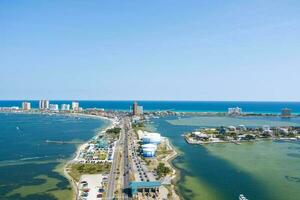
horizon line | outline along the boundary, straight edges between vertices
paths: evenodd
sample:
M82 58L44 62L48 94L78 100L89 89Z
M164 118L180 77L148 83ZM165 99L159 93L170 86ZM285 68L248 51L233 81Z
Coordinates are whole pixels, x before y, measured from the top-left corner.
M119 101L123 102L127 102L131 101L132 102L136 101L139 102L139 101L144 102L259 102L278 103L300 103L300 99L299 101L291 100L148 100L150 99L146 100L139 99L141 100L135 99L137 100L129 99L117 99L113 100L93 99L89 100L83 99L50 99L45 98L41 99L0 99L0 101L38 101L42 100L57 101L101 101L99 102L110 101L115 102Z

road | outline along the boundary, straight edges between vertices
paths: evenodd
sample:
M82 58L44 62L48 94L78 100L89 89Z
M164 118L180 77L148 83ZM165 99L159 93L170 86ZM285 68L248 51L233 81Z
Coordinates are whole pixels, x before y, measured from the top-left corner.
M122 137L122 132L121 133L120 139L116 142L115 151L112 163L111 169L108 180L108 187L106 195L106 199L109 200L113 199L114 197L115 185L116 175L116 171L118 163L119 153L120 145L120 141ZM124 131L123 128L121 131Z
M127 200L132 198L128 195L129 182L130 180L129 175L130 167L128 153L128 135L130 127L129 119L128 118L124 118L121 122L121 133L120 138L117 142L114 156L110 173L108 181L108 188L106 196L106 200L110 200L114 198L114 194L116 183L115 178L116 180L116 174L117 166L120 160L118 160L119 158L120 147L123 142L123 150L124 152L123 157L124 161L123 180L123 200Z
M128 153L128 140L129 126L129 121L130 120L126 119L124 121L124 140L124 171L123 188L124 200L130 199L129 195L128 197L129 185L129 175L130 167Z

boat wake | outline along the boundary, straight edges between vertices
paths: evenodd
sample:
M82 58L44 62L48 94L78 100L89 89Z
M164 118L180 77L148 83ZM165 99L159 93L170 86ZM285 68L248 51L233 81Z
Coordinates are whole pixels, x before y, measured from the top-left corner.
M239 195L239 200L249 200L242 194Z

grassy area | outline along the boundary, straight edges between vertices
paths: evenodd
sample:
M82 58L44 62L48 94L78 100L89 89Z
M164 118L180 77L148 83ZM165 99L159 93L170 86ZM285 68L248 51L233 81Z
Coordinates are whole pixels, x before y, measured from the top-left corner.
M81 164L77 163L79 164L71 164L69 174L74 180L79 181L81 175L86 174L91 174L104 173L108 173L110 169L110 164L108 163L99 163L95 164L93 163Z
M158 176L158 178L164 177L165 176L171 172L172 171L170 167L165 166L165 164L163 163L159 163L156 169L154 170L157 172Z
M103 151L101 151L97 153L94 155L99 156L97 157L101 160L105 160L107 157L107 152Z
M157 160L160 161L169 155L173 153L173 150L168 149L166 143L164 142L159 145L158 146L156 154L157 156Z
M112 139L114 140L118 139L120 134L121 128L120 128L114 127L116 128L107 129L106 132L107 136Z
M140 122L132 124L132 128L135 129L137 128L138 129L144 128L145 126L143 122Z
M145 124L142 122L138 122L140 123L133 123L132 126L132 130L133 128L135 135L136 133L136 137L138 137L137 132L139 130L140 130L144 131L145 129Z

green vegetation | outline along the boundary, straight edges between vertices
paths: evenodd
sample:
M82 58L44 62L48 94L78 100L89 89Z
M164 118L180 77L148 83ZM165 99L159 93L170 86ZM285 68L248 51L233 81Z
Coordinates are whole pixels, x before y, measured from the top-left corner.
M218 134L220 135L215 136L221 140L226 140L226 136L222 134Z
M287 137L288 136L289 137L293 137L297 136L293 133L288 133Z
M116 128L107 129L106 132L107 135L114 140L118 138L121 130L121 128L115 127Z
M74 180L79 181L81 175L86 174L91 174L104 173L108 173L110 169L110 164L108 163L93 163L81 164L77 163L79 164L73 164L71 165L69 174Z
M156 151L157 156L164 156L171 153L173 151L167 150L167 148L165 144L161 144L158 146L157 153Z
M135 129L137 128L138 129L144 128L145 126L146 125L142 122L139 122L132 124L132 128Z
M107 153L103 151L96 153L96 157L97 155L100 160L105 160L107 157Z
M201 130L203 133L208 134L216 134L220 133L216 130L212 129L204 129L206 130Z
M255 138L255 136L248 134L245 136L245 140L254 140Z
M159 163L156 169L155 170L158 176L158 178L164 177L165 176L171 172L171 169L168 167L164 165L166 164L162 163Z
M151 164L151 160L145 159L144 159L146 163L146 165L150 166L149 165Z

